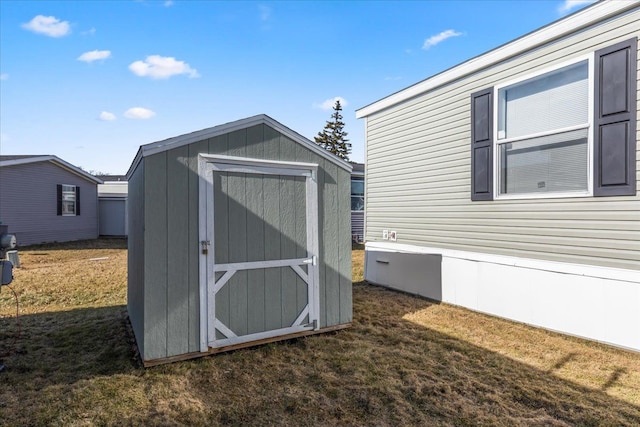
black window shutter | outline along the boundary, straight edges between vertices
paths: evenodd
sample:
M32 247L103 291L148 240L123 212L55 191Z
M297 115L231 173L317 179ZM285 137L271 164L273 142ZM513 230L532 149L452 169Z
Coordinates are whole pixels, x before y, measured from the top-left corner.
M75 203L75 213L78 217L80 214L80 204L81 206L80 199L80 188L81 187L77 186L75 188L75 194L76 198Z
M595 52L595 60L594 81L595 85L594 120L594 196L606 196L635 195L636 191L636 125L637 105L636 97L637 39L633 38Z
M493 87L471 94L471 201L493 200L493 137L492 133L493 125Z
M57 215L60 216L62 215L62 186L63 185L59 184L57 186Z

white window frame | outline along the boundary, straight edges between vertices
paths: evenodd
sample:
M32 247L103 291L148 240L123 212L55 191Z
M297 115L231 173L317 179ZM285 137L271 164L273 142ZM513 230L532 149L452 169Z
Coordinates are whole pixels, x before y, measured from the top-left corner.
M526 75L494 86L493 97L493 182L494 200L543 199L581 197L588 197L593 196L593 154L594 128L593 124L594 100L594 80L593 64L596 53L592 52L554 65ZM574 126L510 138L498 139L499 103L498 93L502 89L564 68L587 60L588 76L588 94L587 157L587 191L536 193L508 194L500 194L499 145L544 136L557 134L586 128L582 125Z
M77 187L76 185L66 184L61 184L62 188L61 194L62 200L61 199L62 207L62 216L77 216L77 201L76 197L77 191L76 192ZM70 194L71 190L65 191L65 187L72 187L73 189L73 203L74 201L73 209L73 213L66 213L64 212L65 192Z
M365 194L366 190L364 190L364 176L356 176L351 178L350 183L355 179L356 181L360 181L361 180L363 184L363 192L362 196L358 195L354 195L353 191L349 194L352 202L353 197L362 197L363 201L364 201ZM351 212L364 212L364 205L362 210L351 210Z

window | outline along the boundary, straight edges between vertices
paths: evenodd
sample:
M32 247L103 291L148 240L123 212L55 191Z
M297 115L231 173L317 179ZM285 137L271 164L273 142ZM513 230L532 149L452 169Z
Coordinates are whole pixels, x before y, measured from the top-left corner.
M351 177L351 211L364 211L364 178L360 177Z
M80 216L80 187L75 185L59 184L57 186L57 216Z
M76 204L75 189L76 187L72 185L62 185L62 215L75 215L76 209Z
M497 129L495 141L497 196L529 196L539 194L552 195L589 194L590 136L591 124L589 60L583 60L521 81L496 88Z
M471 164L470 195L472 201L490 201L495 199L588 196L636 196L636 185L637 65L637 37L598 49L584 57L531 76L471 93L470 107L471 117Z

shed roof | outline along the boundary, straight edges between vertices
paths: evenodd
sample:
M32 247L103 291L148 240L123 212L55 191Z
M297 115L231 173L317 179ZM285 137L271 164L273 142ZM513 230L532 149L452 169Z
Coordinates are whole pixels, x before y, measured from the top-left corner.
M126 175L96 175L96 177L100 179L106 183L111 182L124 182L128 181Z
M351 162L352 168L352 175L360 176L364 176L365 169L365 165L362 163Z
M363 118L446 84L462 78L528 51L580 30L611 18L632 9L639 8L640 0L617 1L613 0L603 0L587 7L487 52L446 70L361 108L356 111L356 118Z
M131 175L141 160L144 157L200 141L207 138L211 138L216 136L262 124L265 124L284 135L351 173L352 167L350 163L339 158L298 133L283 125L265 114L261 114L232 122L155 142L143 145L139 149L126 175L127 179L130 179Z
M54 155L0 155L0 167L4 167L41 162L50 162L93 183L102 184L102 180L75 166L65 161Z

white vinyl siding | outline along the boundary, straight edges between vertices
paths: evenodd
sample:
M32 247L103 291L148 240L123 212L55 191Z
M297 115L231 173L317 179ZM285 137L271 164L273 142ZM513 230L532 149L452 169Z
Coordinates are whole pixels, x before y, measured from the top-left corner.
M522 55L423 94L367 117L366 241L382 241L382 229L397 231L400 243L547 260L640 270L640 197L592 197L504 200L472 202L470 198L471 165L470 160L470 94L474 92L521 78L591 54L596 50L630 38L640 36L640 11L636 9L620 16ZM640 182L640 150L637 151L636 179Z

